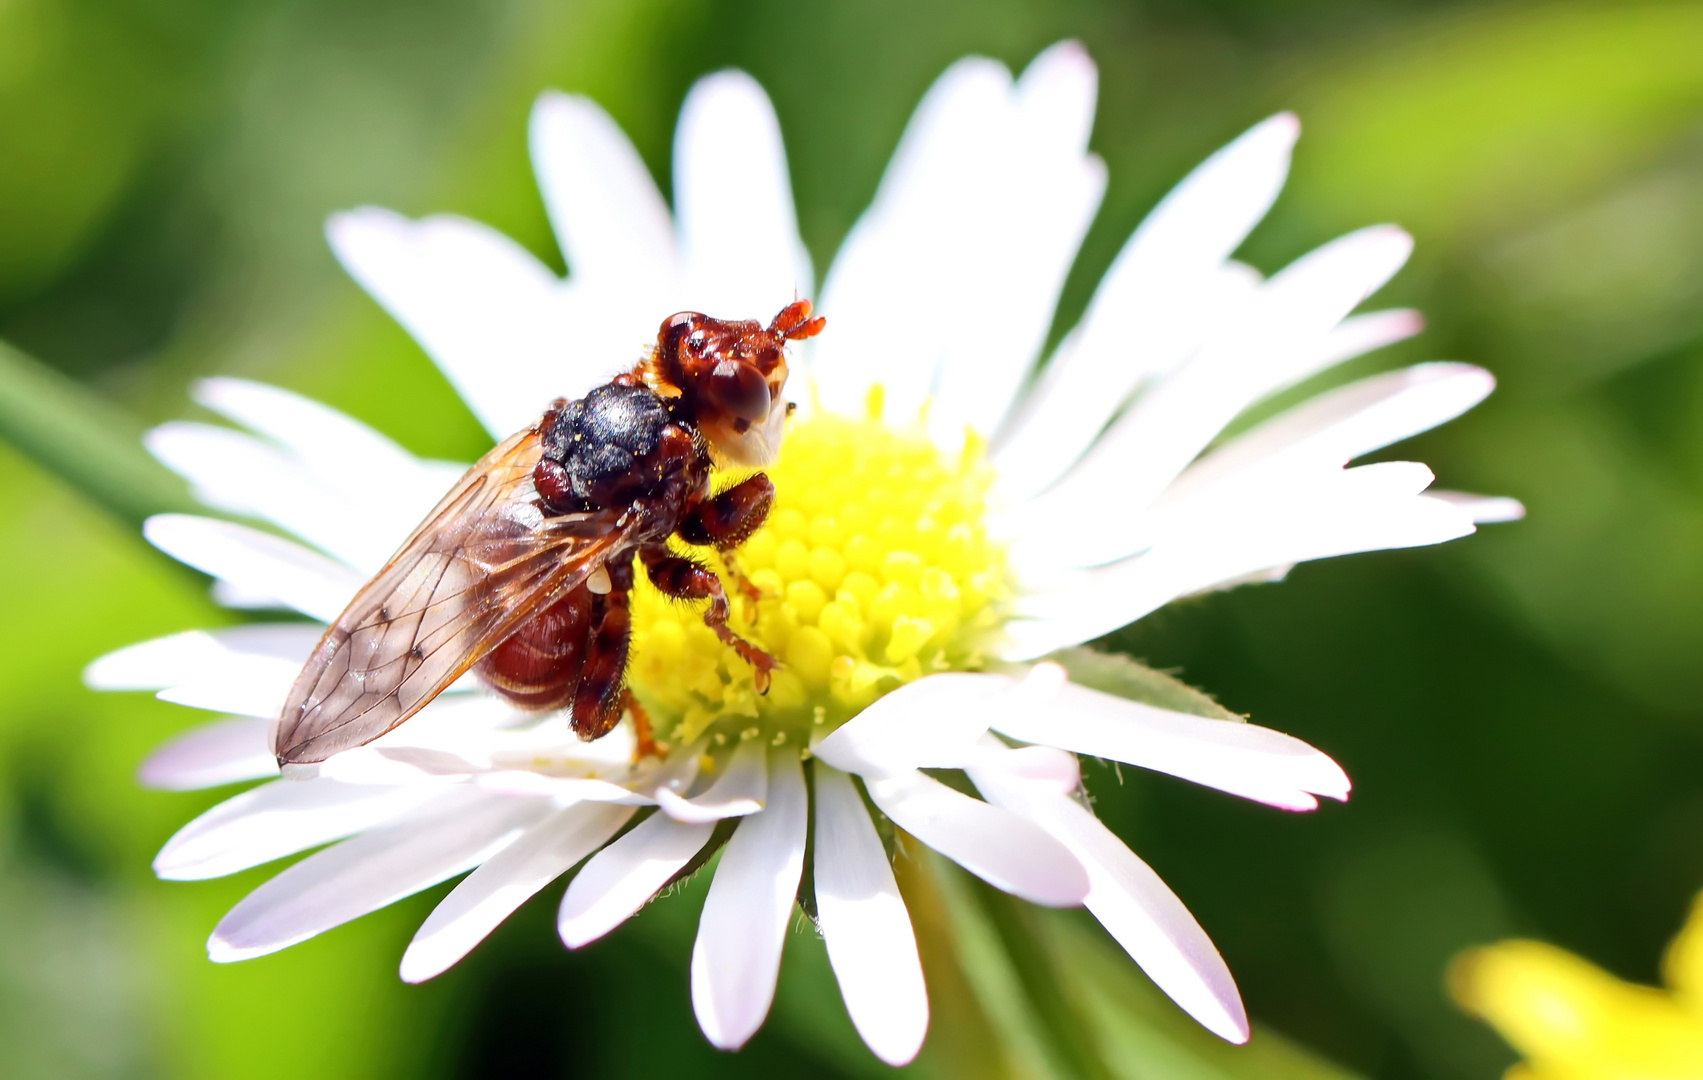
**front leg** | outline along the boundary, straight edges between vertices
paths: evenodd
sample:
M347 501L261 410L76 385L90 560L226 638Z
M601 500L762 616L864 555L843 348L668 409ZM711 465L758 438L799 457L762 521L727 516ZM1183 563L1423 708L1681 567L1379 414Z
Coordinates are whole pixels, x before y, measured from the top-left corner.
M691 559L672 554L659 543L641 548L638 556L644 561L650 578L661 593L678 599L710 601L702 619L723 644L728 646L753 667L754 681L758 694L766 694L770 682L770 672L780 664L768 653L740 637L726 626L729 615L727 596L720 580L713 571Z
M763 524L773 504L774 486L767 476L759 473L709 499L700 501L688 511L677 528L677 533L685 542L698 546L712 546L720 553L735 587L753 603L761 598L760 590L735 566L731 551L746 540Z
M711 498L700 501L685 514L676 531L686 543L698 546L712 546L722 553L736 547L750 537L765 521L774 501L774 485L764 474L758 473Z

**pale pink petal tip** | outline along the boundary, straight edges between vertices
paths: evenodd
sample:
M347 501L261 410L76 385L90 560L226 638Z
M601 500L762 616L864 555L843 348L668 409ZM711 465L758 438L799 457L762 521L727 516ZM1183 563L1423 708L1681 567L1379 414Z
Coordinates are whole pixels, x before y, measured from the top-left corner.
M279 768L266 740L270 720L250 717L236 717L197 728L176 737L156 749L138 768L137 779L142 786L160 790L192 790L277 775Z
M1508 497L1486 496L1446 490L1432 490L1425 493L1427 497L1446 502L1466 512L1475 524L1489 524L1511 522L1521 520L1526 516L1526 508L1519 500Z
M1330 757L1299 739L1259 726L1177 713L1067 683L1060 691L1057 707L1046 713L1014 712L996 717L995 729L1017 740L1141 766L1283 809L1302 811L1316 809L1315 794L1343 801L1351 790L1348 776Z
M963 794L922 773L914 772L866 782L871 800L899 826L930 847L1004 892L1043 906L1070 907L1080 905L1090 889L1087 873L1074 855L1040 827L1008 811Z

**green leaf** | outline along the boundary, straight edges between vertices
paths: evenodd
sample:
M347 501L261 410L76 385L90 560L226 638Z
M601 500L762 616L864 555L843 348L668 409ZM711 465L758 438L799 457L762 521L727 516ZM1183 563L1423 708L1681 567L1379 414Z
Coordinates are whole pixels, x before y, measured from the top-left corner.
M961 990L984 1023L983 1052L1007 1063L1005 1075L1046 1080L1357 1080L1354 1076L1270 1031L1259 1027L1244 1047L1224 1042L1203 1028L1159 991L1123 950L1083 911L1038 908L988 887L921 846L908 843L923 871L911 875L904 895L914 910L922 899L916 878L925 878L943 922L916 919L927 966L930 937L943 933L964 976ZM940 1076L992 1076L986 1059L973 1068L960 1067L952 1055L936 1054L928 1059ZM929 968L931 1004L941 999L934 968ZM937 1021L930 1042L943 1035L936 1005ZM950 1005L963 1014L965 1001Z
M147 455L141 444L142 425L82 385L0 341L0 437L107 511L134 523L160 512L196 510L184 483Z
M930 1013L929 1031L916 1067L921 1074L946 1080L1010 1080L1041 1075L1021 1068L1012 1060L994 1016L982 1002L988 991L1009 986L1009 980L990 982L986 962L999 963L997 952L977 951L977 943L990 939L981 921L959 921L959 893L945 894L936 858L915 840L899 840L894 872L914 929L926 983Z
M1694 4L1537 5L1464 5L1407 34L1391 35L1385 48L1360 48L1336 62L1317 63L1318 77L1295 91L1290 100L1307 122L1308 138L1290 183L1298 208L1333 227L1396 219L1433 244L1535 220L1646 164L1666 142L1695 125L1695 103L1703 89L1703 10Z
M1248 1044L1238 1046L1222 1041L1197 1024L1154 986L1115 942L1081 912L1035 909L1042 944L1059 969L1071 973L1073 1001L1100 1057L1117 1080L1357 1080L1357 1075L1326 1061L1280 1035L1257 1025Z
M817 1058L831 1075L866 1080L903 1080L904 1071L890 1068L873 1056L858 1036L844 1008L822 939L809 919L796 910L791 933L787 935L776 992L766 1024L801 1051ZM701 911L721 856L720 844L692 873L676 881L618 932L629 934L678 970L678 977L685 982Z
M1068 1048L1060 1047L1024 985L1024 973L1009 952L1001 929L990 917L977 895L978 883L918 843L905 844L913 873L904 894L916 922L927 977L931 1009L930 1043L945 1042L954 1049L973 1045L980 1060L972 1063L953 1053L930 1055L944 1077L1006 1076L1028 1080L1076 1080L1081 1074ZM925 892L933 917L917 918L918 892ZM951 1019L943 1025L940 1006L945 1005Z
M1083 645L1055 652L1049 658L1064 667L1072 682L1100 691L1169 710L1214 719L1245 722L1246 718L1223 707L1208 695L1161 671L1149 667L1125 655L1102 653Z

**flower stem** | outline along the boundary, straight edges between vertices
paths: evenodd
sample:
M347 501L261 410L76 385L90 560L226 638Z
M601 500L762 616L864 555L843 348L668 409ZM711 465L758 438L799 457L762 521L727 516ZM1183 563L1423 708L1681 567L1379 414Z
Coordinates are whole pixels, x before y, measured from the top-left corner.
M0 342L0 436L29 458L109 512L134 524L155 513L194 509L184 484L145 453L139 440L144 426L76 381L44 365L4 342Z
M1028 905L976 880L932 852L922 854L949 940L943 947L953 953L972 1004L979 1005L983 1021L1004 1053L1004 1073L1050 1080L1112 1080L1112 1075L1099 1056L1098 1040L1078 1013L1075 988L1057 968L1045 928ZM936 937L914 908L920 939ZM931 958L929 945L923 944L926 971ZM930 970L930 997L935 1000L934 972ZM906 892L908 906L913 893Z

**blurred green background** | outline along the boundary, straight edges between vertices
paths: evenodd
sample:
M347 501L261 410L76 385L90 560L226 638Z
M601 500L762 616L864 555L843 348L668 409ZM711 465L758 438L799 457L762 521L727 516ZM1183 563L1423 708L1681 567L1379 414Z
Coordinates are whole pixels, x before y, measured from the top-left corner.
M1516 932L1544 937L1646 982L1703 869L1703 3L1459 3L1442 0L1012 0L787 4L772 0L0 0L0 336L51 369L0 358L0 776L0 1051L17 1077L879 1075L853 1040L810 935L794 936L777 1017L741 1056L709 1051L691 1022L684 971L692 903L661 904L599 946L569 957L554 940L550 889L459 968L424 988L399 984L395 961L440 889L278 955L226 968L206 963L201 943L220 913L270 871L187 885L155 882L147 861L175 827L222 795L144 793L130 777L147 748L202 716L137 695L93 695L77 676L90 657L137 639L224 620L200 580L142 543L136 515L179 496L158 474L114 472L100 448L188 410L187 382L216 371L273 381L328 400L432 456L469 459L484 448L479 430L417 348L338 270L319 234L326 213L360 203L472 214L512 234L559 267L524 151L526 108L544 86L590 93L626 128L665 187L674 113L693 78L731 64L753 73L776 100L805 236L820 272L870 195L913 104L949 61L974 51L1018 67L1062 36L1085 41L1102 73L1093 146L1110 164L1111 185L1060 312L1068 327L1117 249L1153 202L1203 156L1265 114L1293 107L1305 123L1289 188L1243 255L1268 272L1337 232L1389 219L1417 235L1415 259L1378 300L1422 307L1429 331L1334 378L1438 356L1488 365L1502 382L1489 404L1395 453L1431 463L1447 486L1521 497L1531 517L1446 547L1304 565L1281 587L1250 588L1164 610L1109 643L1183 675L1230 706L1332 752L1357 781L1350 805L1290 816L1159 777L1089 770L1099 810L1188 901L1234 968L1255 1019L1358 1076L1391 1080L1497 1077L1512 1055L1443 998L1441 968L1457 948ZM1224 1055L1168 1063L1132 1037L1112 1072L1131 1077L1245 1075ZM938 1037L916 1070L938 1076L974 1074Z

